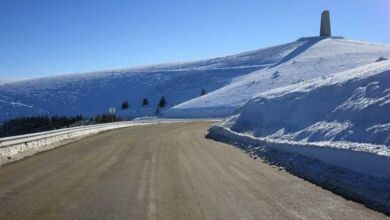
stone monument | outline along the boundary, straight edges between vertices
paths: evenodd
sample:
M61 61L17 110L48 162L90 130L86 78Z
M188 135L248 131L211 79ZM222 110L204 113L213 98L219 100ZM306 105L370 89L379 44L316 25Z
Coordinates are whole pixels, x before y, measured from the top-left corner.
M320 35L322 37L330 37L331 35L330 17L330 14L328 10L326 10L322 12L321 20L321 24Z

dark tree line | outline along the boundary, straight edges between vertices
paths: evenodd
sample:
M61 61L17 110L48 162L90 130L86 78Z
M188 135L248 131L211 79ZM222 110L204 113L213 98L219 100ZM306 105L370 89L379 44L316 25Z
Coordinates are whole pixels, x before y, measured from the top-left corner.
M98 124L103 123L116 122L121 120L121 118L120 118L114 114L99 114L90 118L88 124Z
M22 117L8 120L0 124L0 137L4 137L20 135L32 133L41 132L64 128L78 126L83 125L87 125L105 123L120 121L122 119L114 114L98 114L86 119L80 115L72 117L68 116L42 116Z
M6 121L0 125L0 137L4 137L39 132L57 129L64 128L77 125L83 121L83 117L80 115L74 117L62 116L61 117L57 116L51 116L53 117L46 116L24 117L12 119Z

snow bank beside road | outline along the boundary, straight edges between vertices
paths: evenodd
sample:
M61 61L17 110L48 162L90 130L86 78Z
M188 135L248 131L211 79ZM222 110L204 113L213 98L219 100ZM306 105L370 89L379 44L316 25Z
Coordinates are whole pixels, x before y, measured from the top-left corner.
M310 142L327 141L343 141L390 146L390 61L381 61L336 74L306 82L272 90L262 93L249 102L233 116L223 122L220 126L227 127L236 132L250 134L256 137L263 137L281 140Z
M390 181L390 150L387 146L367 144L342 142L301 142L289 141L267 138L256 138L250 135L242 134L232 131L229 129L216 125L209 129L208 137L224 141L224 140L235 143L240 143L254 147L259 146L264 146L276 150L295 154L299 154L314 159L316 159L333 166L339 166L351 170L355 172L364 173L365 175L388 178Z
M129 122L120 122L118 123L112 123L89 126L83 126L74 128L66 129L62 129L54 131L44 132L33 134L10 137L0 139L0 166L4 164L18 160L23 158L27 156L30 156L43 151L49 150L64 144L78 140L84 137L99 133L104 131L126 127L135 125L135 123Z
M390 157L376 154L350 150L346 148L339 148L331 147L322 143L304 143L284 141L280 141L263 138L254 138L253 136L237 133L232 131L227 128L216 125L209 129L207 137L219 141L234 145L253 156L254 158L259 157L270 164L276 166L285 168L289 172L312 182L350 199L363 203L369 207L385 213L390 214ZM382 146L371 146L374 148L379 147L387 153L389 153L389 149Z
M315 79L310 81L272 90L259 94L233 115L210 129L208 137L222 141L232 143L253 154L263 157L267 160L285 167L293 173L346 196L362 202L369 206L390 214L390 65L390 61L383 60L347 71Z

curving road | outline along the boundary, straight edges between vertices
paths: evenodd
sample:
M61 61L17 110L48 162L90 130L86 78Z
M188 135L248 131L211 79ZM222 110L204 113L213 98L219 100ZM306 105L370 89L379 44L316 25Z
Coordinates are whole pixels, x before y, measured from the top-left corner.
M203 138L204 131L211 125L210 121L191 123L165 124L134 127L103 133L5 166L0 169L0 219L115 219L387 219L385 215L371 210L359 204L347 200L301 179L272 167L258 160L254 160L242 152L227 145Z

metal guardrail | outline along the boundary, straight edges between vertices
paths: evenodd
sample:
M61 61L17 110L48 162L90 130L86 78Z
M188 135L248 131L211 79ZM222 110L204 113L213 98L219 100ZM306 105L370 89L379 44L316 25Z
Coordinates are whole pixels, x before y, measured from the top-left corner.
M140 119L142 120L128 121L120 122L108 123L93 125L75 127L55 130L49 131L30 134L15 136L3 138L0 138L0 149L19 144L23 144L23 143L27 144L29 142L40 140L73 133L87 130L92 129L97 129L117 125L129 125L156 123L162 122L158 119L155 120L151 119ZM165 119L165 123L174 122L184 122L199 121L199 119ZM217 121L214 119L203 119L204 122L208 120L213 121Z
M10 141L23 138L27 138L37 136L49 134L53 133L57 133L62 131L66 131L79 129L83 127L87 127L94 126L96 125L89 125L85 126L80 126L67 128L51 130L49 131L33 133L29 134L13 136L8 137L0 138L0 142L3 142Z
M94 125L92 125L76 127L61 129L56 130L52 131L42 132L24 135L10 137L2 138L0 140L0 148L4 148L5 147L28 142L59 136L73 133L92 129L97 129L112 126L114 125L129 124L128 122L117 122L115 123L109 123Z

